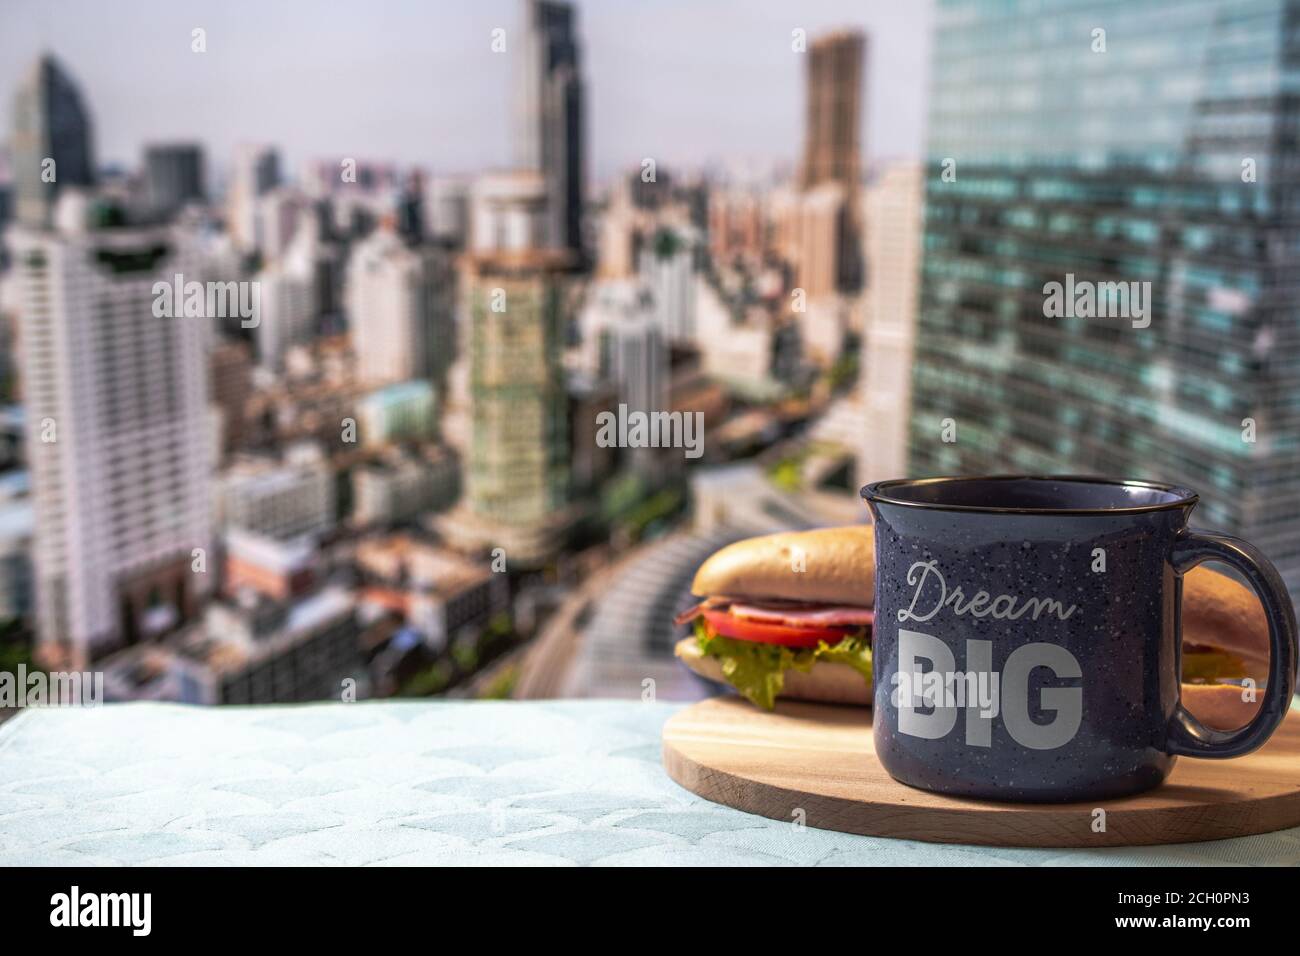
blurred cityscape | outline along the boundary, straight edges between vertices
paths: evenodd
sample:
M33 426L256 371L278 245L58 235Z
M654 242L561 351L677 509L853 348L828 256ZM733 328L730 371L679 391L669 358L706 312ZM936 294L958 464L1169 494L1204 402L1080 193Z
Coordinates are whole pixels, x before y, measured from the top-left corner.
M452 175L365 155L321 157L286 169L280 142L250 142L214 159L202 140L145 142L129 169L97 162L96 91L79 81L77 62L41 49L16 64L0 174L0 669L102 672L106 699L238 704L394 696L695 698L712 692L671 656L694 567L715 548L751 534L867 520L856 489L866 481L909 474L1086 472L1178 482L1202 492L1198 522L1251 538L1300 585L1300 210L1295 142L1300 128L1300 0L942 0L915 13L932 27L930 62L896 83L930 83L926 155L909 160L869 162L863 138L873 40L844 3L843 29L805 31L796 8L774 44L788 50L787 80L804 91L803 128L771 131L793 144L787 164L684 167L635 156L615 177L591 175L589 48L578 4L524 0L504 28L476 39L510 59L510 167Z

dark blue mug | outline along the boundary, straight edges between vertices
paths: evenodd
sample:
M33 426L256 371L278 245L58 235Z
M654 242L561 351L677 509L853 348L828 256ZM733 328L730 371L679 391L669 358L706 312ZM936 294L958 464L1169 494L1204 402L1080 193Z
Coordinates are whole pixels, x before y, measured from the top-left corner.
M883 481L863 487L875 526L874 733L877 756L891 775L905 784L937 792L1018 801L1096 800L1137 792L1162 783L1178 755L1219 758L1244 755L1261 746L1284 720L1294 691L1297 648L1295 610L1275 567L1248 542L1187 527L1198 496L1186 489L1156 483L1099 478L996 476ZM1211 559L1238 570L1261 597L1270 632L1271 664L1258 713L1247 727L1218 732L1203 725L1180 704L1182 574Z

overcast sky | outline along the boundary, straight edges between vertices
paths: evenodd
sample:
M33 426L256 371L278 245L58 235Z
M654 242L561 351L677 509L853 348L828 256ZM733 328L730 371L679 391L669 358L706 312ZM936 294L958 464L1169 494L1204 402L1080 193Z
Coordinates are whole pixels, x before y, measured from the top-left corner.
M336 2L329 0L0 0L0 103L7 132L14 87L40 49L52 49L79 82L94 119L99 162L135 163L144 141L198 138L222 168L237 141L270 141L280 146L291 170L307 158L343 156L421 164L435 171L460 172L508 164L511 32L519 17L513 0L379 0ZM923 149L931 0L582 0L577 4L588 97L588 155L597 176L637 165L649 155L662 165L796 161L803 132L804 57L791 51L791 30L802 27L811 36L833 26L859 26L869 33L865 147L870 157L919 157ZM491 30L506 27L508 54L491 53ZM207 53L191 53L191 29L206 29Z

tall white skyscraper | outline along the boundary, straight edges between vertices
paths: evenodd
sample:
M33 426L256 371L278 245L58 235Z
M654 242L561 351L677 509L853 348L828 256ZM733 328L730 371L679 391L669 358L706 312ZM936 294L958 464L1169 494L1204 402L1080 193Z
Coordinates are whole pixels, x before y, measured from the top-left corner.
M190 237L180 228L89 228L91 220L112 222L82 195L67 190L58 203L53 230L17 228L10 233L23 300L20 314L28 454L36 511L35 565L38 628L43 660L79 667L116 647L159 636L195 614L197 596L206 590L206 573L195 572L196 549L203 549L203 568L210 548L212 471L206 352L212 319L156 316L154 285L181 273L187 281L201 279Z
M345 295L352 346L357 358L357 374L364 383L383 384L422 378L441 383L453 353L454 270L447 252L433 247L409 247L390 225L381 226L353 249L347 268Z
M907 441L911 402L911 377L920 280L924 169L919 163L901 163L886 168L866 191L868 304L862 348L860 390L868 433L860 437L859 484L907 475Z
M696 336L695 304L697 299L695 264L696 234L688 228L665 228L654 234L642 249L638 265L639 276L651 292L654 319L667 341L674 343L692 343Z
M291 269L284 261L276 261L262 269L258 274L260 311L259 322L254 331L257 347L257 359L261 366L278 372L283 366L286 355L293 346L306 343L312 338L315 330L315 296L314 275L310 272L305 275Z
M581 318L584 333L596 354L594 363L604 379L615 385L618 402L627 405L630 410L650 413L666 410L669 359L666 339L655 318L653 296L644 286L633 280L611 280L594 282L588 290L588 301Z
M227 198L228 229L236 247L243 251L249 251L258 247L260 241L258 226L258 199L279 184L280 178L278 153L270 146L254 144L242 144L236 149Z
M324 307L323 297L325 289L321 279L321 267L332 253L319 240L320 226L314 215L303 215L286 248L263 267L256 277L259 287L260 320L254 331L259 365L274 371L281 370L289 351L295 346L310 342L316 334L316 322ZM283 190L278 190L263 198L263 202L277 196Z
M273 259L284 255L303 219L312 218L311 211L305 197L292 187L277 186L260 196L255 202L254 221L258 247L265 259Z

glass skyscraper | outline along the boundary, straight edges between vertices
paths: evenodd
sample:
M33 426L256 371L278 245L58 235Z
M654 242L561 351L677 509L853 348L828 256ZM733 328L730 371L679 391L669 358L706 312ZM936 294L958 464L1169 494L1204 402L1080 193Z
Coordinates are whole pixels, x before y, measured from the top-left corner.
M14 94L10 146L15 188L15 218L25 225L40 228L49 226L58 191L67 185L84 186L92 184L95 178L91 121L75 83L52 56L43 53L37 60Z
M514 146L518 168L540 170L547 179L549 227L556 243L579 253L582 247L581 226L584 174L584 92L576 13L572 4L550 0L522 0L524 35L516 83L516 137Z
M1195 522L1249 537L1277 562L1294 590L1300 583L1300 197L1296 144L1300 97L1300 2L1284 0L939 0L933 58L922 282L915 350L908 469L914 474L1088 472L1180 482L1203 494Z

